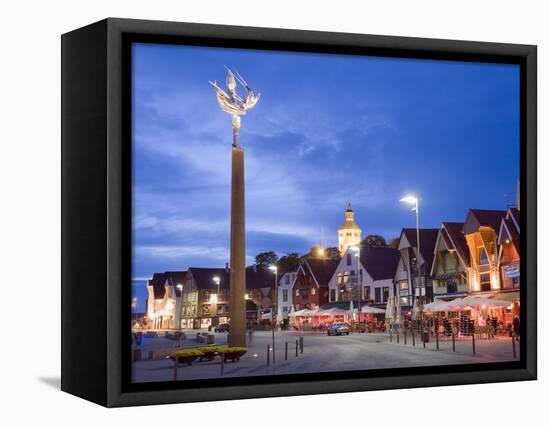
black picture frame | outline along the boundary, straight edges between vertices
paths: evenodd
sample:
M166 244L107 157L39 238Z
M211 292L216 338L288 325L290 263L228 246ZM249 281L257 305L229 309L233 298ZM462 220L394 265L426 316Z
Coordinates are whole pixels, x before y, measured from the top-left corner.
M537 181L537 46L525 45L337 33L109 18L63 35L62 46L62 390L108 407L372 390L527 380L537 378L537 309ZM218 383L210 381L140 384L130 384L130 322L131 316L130 299L131 245L130 83L129 72L131 65L129 44L135 41L262 49L507 63L520 64L520 144L521 173L520 181L522 238L521 243L521 332L520 361L510 363L428 367L358 372L345 372L258 378L224 379Z

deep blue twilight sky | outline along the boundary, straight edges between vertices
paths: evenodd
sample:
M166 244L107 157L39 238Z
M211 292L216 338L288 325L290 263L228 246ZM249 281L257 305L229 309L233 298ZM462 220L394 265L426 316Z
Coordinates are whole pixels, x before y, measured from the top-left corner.
M401 227L414 227L414 214L398 200L407 193L421 194L421 227L438 227L441 221L463 221L468 208L503 209L514 200L519 170L519 68L513 65L489 64L213 48L140 44L133 46L133 224L134 230L133 279L146 279L156 272L185 269L190 266L223 266L229 259L229 237L231 118L220 110L208 80L215 80L225 88L225 65L235 67L262 96L258 103L242 120L240 141L245 150L246 184L246 247L249 264L258 252L272 250L282 254L292 251L305 252L324 235L328 245L337 245L337 229L342 223L347 202L351 201L364 234L381 234L388 240L399 235Z

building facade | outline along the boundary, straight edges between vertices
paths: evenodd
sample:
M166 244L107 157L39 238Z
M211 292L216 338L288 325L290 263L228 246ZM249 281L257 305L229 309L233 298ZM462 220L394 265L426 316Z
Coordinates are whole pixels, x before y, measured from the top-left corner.
M288 318L288 315L291 311L293 303L292 288L296 279L297 273L297 268L296 270L287 272L282 275L279 280L278 285L278 294L277 301L278 309L282 314L282 319L284 320Z
M443 222L440 227L435 246L435 250L431 273L433 280L433 293L434 299L441 299L448 301L458 297L462 297L468 294L468 285L467 272L469 264L469 253L467 244L462 229L465 224L454 222Z
M424 304L433 301L433 287L432 278L430 274L433 261L435 244L440 229L425 228L419 230L420 240L420 253L418 253L417 246L417 230L414 228L403 228L400 235L398 245L400 256L395 272L394 279L396 287L396 292L400 299L400 304L407 309L411 309L421 296Z
M394 275L400 256L399 250L383 247L361 247L358 258L357 252L348 248L344 254L329 282L329 302L348 302L353 301L356 306L359 300L358 293L362 304L384 307L390 297L394 297Z
M329 282L335 271L338 265L339 261L330 259L304 259L301 263L297 271L295 280L292 289L292 299L295 310L308 309L314 310L329 302Z
M469 251L470 263L468 270L469 289L470 293L481 293L501 290L501 285L498 252L498 243L497 239L502 221L505 217L506 212L499 210L487 210L471 209L468 213L463 228L463 233L466 239Z
M499 255L499 261L501 280L501 286L503 290L508 290L519 289L520 281L520 211L516 208L509 208L506 213L505 217L502 221L498 237Z
M177 325L180 320L181 292L183 282L187 273L186 271L171 271L173 272L155 273L151 279L147 281L147 291L148 295L146 303L145 323L149 329L172 329L177 328Z

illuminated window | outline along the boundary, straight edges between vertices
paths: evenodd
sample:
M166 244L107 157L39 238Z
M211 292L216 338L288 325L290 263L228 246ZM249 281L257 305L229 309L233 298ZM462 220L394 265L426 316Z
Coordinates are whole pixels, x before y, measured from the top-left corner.
M316 294L316 290L317 289L313 288L311 290L311 295L315 295Z
M300 296L300 290L298 289L296 289L295 294L296 296Z
M370 300L371 296L370 298L370 287L368 286L366 287L364 287L364 300Z
M482 291L489 291L490 289L490 273L483 273L479 275L480 279L481 292Z

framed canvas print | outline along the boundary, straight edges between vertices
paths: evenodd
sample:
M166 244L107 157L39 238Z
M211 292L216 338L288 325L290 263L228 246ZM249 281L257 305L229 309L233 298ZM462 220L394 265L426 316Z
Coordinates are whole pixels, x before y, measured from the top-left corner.
M62 390L107 406L119 406L536 379L536 46L117 19L107 19L62 36Z

